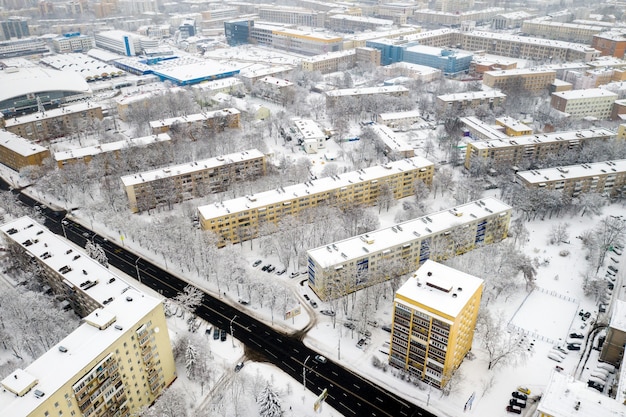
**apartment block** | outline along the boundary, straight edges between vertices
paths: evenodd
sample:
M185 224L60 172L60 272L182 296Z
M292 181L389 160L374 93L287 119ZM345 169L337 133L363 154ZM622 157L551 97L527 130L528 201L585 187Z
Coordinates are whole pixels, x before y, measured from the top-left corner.
M226 128L240 128L240 111L234 108L226 108L216 111L206 112L152 121L149 122L151 131L154 135L167 132L174 126L185 127L206 127L220 131Z
M284 7L276 5L269 6L265 5L257 8L256 13L258 13L260 19L264 21L309 27L324 27L325 19L325 13L314 10L296 7Z
M537 94L547 89L553 83L556 78L556 71L537 68L530 68L528 69L516 69L496 71L488 71L483 74L483 84L491 88L509 91L522 92L527 92L533 94Z
M308 263L309 285L321 299L335 298L368 286L394 276L404 274L416 269L429 259L440 261L467 252L480 245L498 242L507 237L512 208L508 205L492 197L483 199L398 224L307 251Z
M93 37L81 34L78 32L72 32L74 33L69 33L56 37L51 40L52 48L55 52L60 53L87 52L94 47L95 42Z
M46 141L69 134L69 133L84 130L87 126L95 120L103 120L102 106L88 102L83 102L76 104L47 110L22 116L10 118L4 121L4 126L6 130L33 141L38 142Z
M0 163L16 171L31 165L42 165L43 160L50 157L50 153L48 149L32 142L20 136L14 134L5 130L0 130Z
M601 33L607 30L605 27L592 25L569 23L555 22L548 18L544 17L531 20L524 21L521 28L521 33L531 36L535 36L549 39L588 44L592 42L593 36Z
M311 119L297 119L293 121L294 126L297 131L296 136L298 142L302 144L306 153L316 153L319 149L323 149L326 147L325 142L327 139L326 135L315 121Z
M590 141L601 140L605 141L615 138L615 133L610 130L601 128L537 134L502 140L484 141L468 143L466 153L464 165L466 169L470 169L473 164L478 163L489 165L494 168L499 167L509 167L524 164L528 164L544 159L550 155L557 155L569 151L578 151Z
M516 12L502 13L497 15L493 17L491 24L492 29L501 30L512 29L521 27L525 20L532 19L535 15L525 11L514 11Z
M127 149L164 143L168 143L171 139L166 132L161 134L148 136L113 142L64 151L56 152L54 158L59 168L63 168L65 165L79 162L88 163L93 159L102 155L113 154L116 159L122 151Z
M613 364L615 366L620 366L623 360L625 347L626 347L626 325L623 318L626 317L626 301L616 299L612 307L611 317L608 326L607 335L600 354L600 360ZM624 396L624 394L619 394L620 396Z
M30 55L34 55L48 53L49 51L44 40L40 38L23 38L21 39L14 39L0 42L0 58L7 58Z
M0 227L1 232L12 249L27 256L40 266L40 272L46 282L65 303L83 317L82 324L70 334L24 369L17 369L0 382L0 414L13 417L40 416L109 416L130 417L142 407L150 405L177 376L162 301L143 293L71 245L28 217L22 217Z
M382 183L388 185L396 199L404 198L413 194L415 180L420 180L427 184L431 184L434 171L434 164L422 157L412 158L341 174L308 181L302 184L293 185L212 204L198 207L200 223L203 230L210 230L220 237L220 245L224 246L226 242L237 243L257 237L260 225L266 222L277 223L286 216L297 215L306 209L326 204L341 208L346 208L356 205L370 206L376 204L380 195Z
M232 183L253 179L266 174L266 163L264 154L255 149L245 151L174 166L123 176L121 180L128 198L130 209L134 213L180 202L208 194L221 192L227 190Z
M488 141L492 140L508 138L508 135L495 126L488 124L473 116L465 117L459 119L464 127L464 134L475 140L483 140Z
M343 38L322 32L300 30L278 25L274 25L266 23L260 24L253 21L241 21L239 22L225 22L225 30L229 44L243 43L244 36L247 39L246 43L252 42L256 44L275 48L294 52L306 55L315 55L339 51L343 49Z
M623 59L626 51L626 39L621 31L609 31L594 35L591 43L591 47L597 50L599 50L602 56L610 56Z
M341 101L351 98L359 99L363 97L381 95L385 95L395 97L408 97L409 90L403 86L385 86L383 87L375 87L355 88L331 90L324 93L326 100L326 105L329 106L337 105Z
M356 62L356 49L350 49L350 50L331 52L306 58L301 61L302 70L311 72L318 71L324 74L339 71L339 69L349 69L354 67Z
M466 9L468 3L464 2L463 8L454 8L453 11L438 11L426 9L416 10L414 14L414 20L422 24L426 24L450 27L459 27L463 22L470 21L476 22L476 24L488 23L497 15L503 12L504 8L495 7L472 11L459 11ZM455 1L459 5L461 2ZM444 10L449 10L449 8L444 8Z
M534 170L517 172L515 181L527 188L538 188L561 191L565 196L576 197L584 193L594 193L605 194L613 197L623 195L626 190L626 160L615 160L592 163Z
M381 113L377 115L377 123L387 126L393 129L395 128L408 127L415 123L424 121L420 112L414 110L412 111L397 112L387 113Z
M410 158L416 155L413 147L400 138L398 136L392 129L384 125L373 124L370 127L381 142L385 150L385 154L394 157Z
M527 125L517 120L507 116L504 117L496 118L495 122L497 126L503 127L506 135L512 137L532 135L533 129Z
M608 119L611 115L614 103L618 98L618 94L612 92L604 89L594 88L595 89L575 90L551 93L551 107L568 115L575 118L593 117L599 119Z
M488 91L483 91L460 93L456 93L437 96L436 101L436 109L438 113L449 112L458 114L466 109L485 105L492 109L502 105L507 96L499 91L493 90Z
M407 77L426 83L441 79L442 71L432 67L404 62L397 62L383 67L382 69L384 74L388 76L398 76Z
M439 389L445 386L449 380L453 371L458 368L471 348L483 289L483 280L428 259L395 293L389 364L394 367L408 372L411 376L416 377Z
M393 20L370 17L362 16L355 16L344 14L335 14L326 18L326 23L329 29L339 32L344 32L349 33L360 32L368 30L390 29L394 24Z

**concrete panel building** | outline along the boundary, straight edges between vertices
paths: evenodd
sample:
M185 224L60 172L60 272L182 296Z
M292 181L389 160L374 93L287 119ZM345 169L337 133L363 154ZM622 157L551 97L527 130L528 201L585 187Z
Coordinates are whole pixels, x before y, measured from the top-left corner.
M393 20L362 16L355 16L343 14L335 14L326 18L326 23L329 29L339 32L345 32L350 33L366 31L367 30L390 29L394 24Z
M5 130L0 130L0 163L16 171L31 165L42 165L44 159L50 157L50 153L48 149L32 142L20 136L14 134Z
M618 94L612 92L604 89L594 88L595 89L575 90L551 93L551 107L574 118L578 118L591 117L599 119L609 119L612 111L614 102L618 99Z
M437 388L443 388L451 377L453 371L458 368L471 348L479 310L484 280L432 261L428 260L395 292L389 364L394 367L403 370Z
M412 111L397 112L387 113L382 113L377 116L377 123L387 126L393 129L396 128L403 128L408 127L415 123L424 121L419 111L414 110Z
M596 193L603 194L613 197L622 196L626 190L626 160L615 160L592 163L534 170L517 172L515 181L527 188L538 188L561 191L565 196L576 197L583 193Z
M527 125L517 120L506 116L502 117L496 118L495 122L497 126L502 126L506 135L509 136L525 136L533 134L533 129Z
M91 123L95 120L103 120L102 106L88 102L83 102L75 104L17 117L10 118L4 121L4 126L6 130L33 141L37 142L46 141L78 131L83 130Z
M377 87L355 88L331 90L324 93L326 100L326 105L329 106L335 105L347 98L358 98L377 95L386 95L394 97L407 97L409 92L407 88L403 86L386 86L382 87Z
M248 180L264 175L266 171L266 163L264 154L255 149L211 158L184 164L175 165L164 168L123 176L121 180L128 198L131 211L135 213L166 205L170 205L204 195L226 191L232 183Z
M507 236L512 211L511 207L494 198L489 197L398 224L394 226L378 230L332 243L307 251L309 287L322 299L335 298L365 287L414 270L429 259L440 261L471 250L478 244L489 244L500 241Z
M17 369L0 382L0 415L14 417L62 415L95 417L104 415L129 417L142 407L150 405L177 376L162 301L143 293L83 253L28 217L23 217L0 226L0 231L14 251L28 257L40 266L40 273L57 296L65 300L83 319L79 327L24 369Z
M450 112L458 114L468 108L474 108L482 105L486 105L490 108L494 108L502 105L507 96L500 91L492 90L489 91L481 91L461 93L456 93L437 96L436 101L436 109L438 113Z
M610 56L623 59L626 51L626 38L621 31L608 31L593 36L591 47L600 51L601 56Z
M473 116L468 117L459 118L464 127L466 136L468 134L472 139L477 140L491 141L492 140L508 138L508 135L496 127L488 124Z
M488 71L483 74L483 84L491 88L503 90L512 90L522 92L524 91L533 94L537 94L549 88L556 78L556 72L553 70L537 68L531 68L527 69L516 69L496 71Z
M600 358L601 360L612 364L619 367L623 359L626 342L626 302L622 300L617 299L614 303L608 328L607 335L600 354Z
M293 185L212 204L198 207L200 223L203 230L210 230L220 237L220 245L224 246L226 242L237 243L257 237L260 226L267 222L277 223L283 218L290 215L298 215L301 211L324 204L342 208L346 208L356 205L370 206L376 204L380 195L382 183L388 185L396 199L403 198L412 195L415 181L420 180L427 184L431 184L434 171L434 164L424 158L416 157L342 174L308 181L302 184Z
M384 125L374 124L369 126L381 142L385 150L386 155L397 158L397 157L408 158L415 156L415 149L403 140L399 138L397 134L392 129Z
M543 159L550 155L557 155L571 150L578 151L590 141L602 140L606 141L615 137L615 133L610 130L601 128L537 134L502 140L484 141L468 143L464 165L469 170L474 163L485 164L491 167L509 167L524 164L529 164Z
M182 116L152 121L149 122L151 131L154 135L167 132L174 126L197 127L205 126L220 131L226 128L236 128L240 127L240 111L234 108L225 108L225 109Z
M72 32L74 33L69 33L56 37L51 40L52 48L56 53L61 53L86 52L93 48L95 44L94 38L90 36L81 34L78 32Z
M523 21L521 29L521 33L531 36L535 36L549 39L590 44L594 36L607 30L607 28L600 26L571 23L555 22L546 17Z

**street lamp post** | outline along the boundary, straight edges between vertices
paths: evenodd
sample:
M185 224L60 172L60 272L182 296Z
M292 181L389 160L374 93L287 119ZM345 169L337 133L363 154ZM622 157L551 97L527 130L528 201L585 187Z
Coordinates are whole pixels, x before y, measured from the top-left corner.
M304 389L306 392L306 364L309 359L310 359L310 355L309 354L305 360L304 359L303 368L303 383Z
M138 257L135 262L136 272L139 283L141 283L140 270L138 266L138 263L141 258Z
M68 223L66 220L66 218L69 213L66 212L62 220L61 219L61 224L64 237L67 241L67 238L65 226L69 224Z
M232 345L233 349L235 347L234 342L234 334L233 323L234 321L237 317L237 315L236 315L231 319L230 324L230 329Z

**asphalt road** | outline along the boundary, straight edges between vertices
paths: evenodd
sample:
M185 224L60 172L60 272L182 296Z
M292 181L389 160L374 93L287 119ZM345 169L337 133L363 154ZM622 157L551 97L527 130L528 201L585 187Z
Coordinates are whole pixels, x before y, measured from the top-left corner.
M306 380L306 388L318 396L324 389L328 389L327 403L345 416L373 416L405 417L414 416L435 417L436 415L423 409L350 371L332 360L322 363L315 360L316 352L308 348L298 338L280 333L229 304L206 293L201 304L196 311L196 315L229 333L245 344L250 357L261 358L272 363L301 383ZM62 235L83 248L89 240L100 245L105 251L110 264L170 299L183 290L187 283L176 276L88 229L66 217L64 212L56 212L45 206L40 206L40 211L46 220L45 225L56 234ZM20 194L18 198L24 203L30 206L35 206L40 204L25 194Z

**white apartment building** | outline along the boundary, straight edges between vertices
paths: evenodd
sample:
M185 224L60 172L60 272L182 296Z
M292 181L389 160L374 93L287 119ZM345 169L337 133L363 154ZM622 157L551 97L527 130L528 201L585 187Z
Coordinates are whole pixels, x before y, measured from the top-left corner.
M604 89L596 88L592 89L564 91L552 93L551 98L551 106L555 109L567 114L571 117L576 118L592 117L599 119L607 119L610 117L614 102L618 99L618 94L609 91Z

